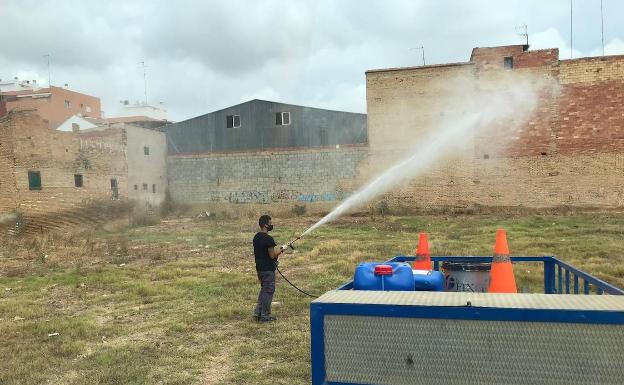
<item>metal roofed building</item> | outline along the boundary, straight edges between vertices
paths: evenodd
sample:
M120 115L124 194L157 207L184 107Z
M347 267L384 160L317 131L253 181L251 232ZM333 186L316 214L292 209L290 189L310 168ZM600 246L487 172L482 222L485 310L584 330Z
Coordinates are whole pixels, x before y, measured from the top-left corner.
M222 152L242 150L259 150L289 148L303 148L358 144L366 144L368 140L366 114L329 110L254 99L246 102L184 121L169 125L164 128L167 133L169 155L213 152Z

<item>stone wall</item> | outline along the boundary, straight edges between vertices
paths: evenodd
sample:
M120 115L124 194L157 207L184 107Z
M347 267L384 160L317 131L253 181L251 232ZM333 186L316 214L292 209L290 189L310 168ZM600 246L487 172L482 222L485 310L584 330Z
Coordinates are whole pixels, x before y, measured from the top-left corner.
M367 146L348 146L337 148L325 148L252 152L217 153L194 155L181 155L169 156L167 162L170 194L173 202L180 204L231 203L233 204L252 203L258 204L327 202L333 204L342 199L351 191L344 188L348 181L357 177L357 166L367 155Z

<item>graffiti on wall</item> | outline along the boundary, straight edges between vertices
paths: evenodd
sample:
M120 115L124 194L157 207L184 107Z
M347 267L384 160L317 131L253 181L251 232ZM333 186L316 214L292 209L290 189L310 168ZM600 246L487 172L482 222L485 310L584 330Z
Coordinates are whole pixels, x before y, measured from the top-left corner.
M296 190L279 190L270 194L268 191L243 190L243 191L207 191L205 200L209 202L218 202L223 201L235 204L250 203L258 203L263 204L293 201L306 202L322 202L339 201L345 199L350 194L342 192L306 193L301 193Z
M230 192L225 199L231 203L270 203L270 197L268 191L237 191L235 192Z
M313 194L300 194L297 198L298 201L303 202L316 202L339 201L345 199L349 194L342 192L325 192L318 194L311 193Z
M295 190L281 190L274 192L271 196L271 200L274 202L286 201L290 201L295 200L301 195L299 191Z

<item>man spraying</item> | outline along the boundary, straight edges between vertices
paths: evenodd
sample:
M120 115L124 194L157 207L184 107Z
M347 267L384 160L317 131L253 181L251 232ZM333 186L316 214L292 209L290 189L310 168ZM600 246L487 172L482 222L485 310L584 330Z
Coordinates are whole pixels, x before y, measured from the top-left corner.
M277 320L271 313L271 308L272 300L275 290L275 274L277 259L284 251L284 246L277 251L275 250L276 244L273 238L267 233L273 230L272 220L270 216L266 215L262 215L259 219L259 223L260 231L253 237L253 243L255 260L257 275L261 286L256 306L254 312L254 320L261 322L269 322Z

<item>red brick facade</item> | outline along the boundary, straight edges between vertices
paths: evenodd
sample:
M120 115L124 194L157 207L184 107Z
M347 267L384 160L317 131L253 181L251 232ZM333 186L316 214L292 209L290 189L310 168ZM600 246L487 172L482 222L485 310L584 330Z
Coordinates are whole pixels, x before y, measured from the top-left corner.
M549 85L540 89L536 107L518 111L512 119L522 118L522 125L502 120L495 123L502 128L474 138L472 155L457 154L457 160L446 159L424 175L386 196L400 204L422 206L465 206L471 204L538 207L563 205L586 206L624 206L624 56L614 56L559 60L557 49L527 51L524 45L474 49L469 62L445 65L367 71L367 95L369 140L371 156L363 166L362 179L379 172L400 158L396 153L410 138L419 137L445 115L451 114L454 105L461 105L462 96L439 85L449 79L477 79L478 89L500 91L506 73Z

